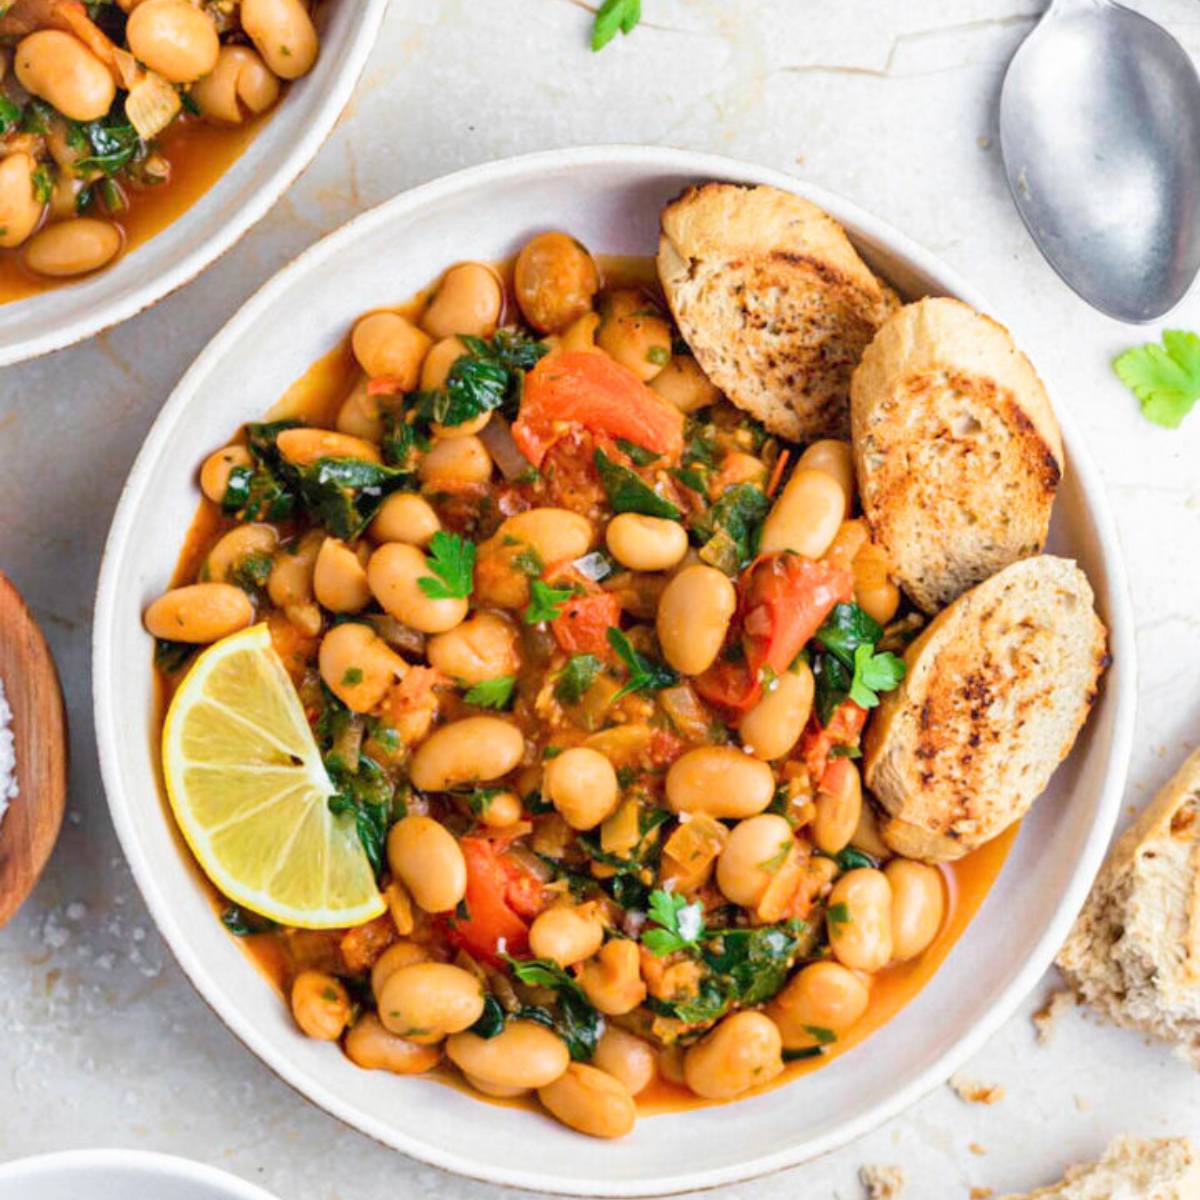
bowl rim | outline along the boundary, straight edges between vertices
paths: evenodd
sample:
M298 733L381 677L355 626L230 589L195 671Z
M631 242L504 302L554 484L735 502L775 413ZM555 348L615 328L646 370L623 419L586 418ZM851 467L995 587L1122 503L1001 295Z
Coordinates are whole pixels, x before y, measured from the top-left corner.
M1107 692L1115 708L1108 754L1110 764L1095 809L1096 815L1059 906L1025 954L1023 964L980 1019L902 1089L832 1131L734 1165L683 1173L664 1182L548 1179L535 1169L472 1160L434 1147L384 1121L357 1113L274 1050L251 1024L210 996L204 982L206 970L171 913L169 901L139 844L137 826L119 798L119 715L106 704L113 663L110 634L121 584L114 566L136 514L133 496L159 456L168 434L240 328L287 293L295 280L363 234L460 191L538 173L561 173L594 166L632 167L775 186L808 199L854 230L858 240L875 242L976 309L1003 318L959 273L900 231L843 197L778 170L721 155L653 146L602 144L531 153L482 163L414 187L357 216L317 242L260 287L222 327L182 377L146 437L123 488L102 556L93 625L93 701L101 773L114 825L138 886L163 936L188 979L226 1026L295 1091L349 1126L424 1163L487 1183L581 1196L670 1195L734 1184L797 1166L838 1149L883 1124L941 1085L1005 1023L1052 963L1088 893L1116 824L1132 751L1137 693L1136 649L1127 572L1104 484L1069 411L1056 411L1071 467L1079 478L1108 579L1110 646L1120 646L1121 672Z
M59 1172L89 1172L114 1168L129 1169L149 1180L166 1178L209 1185L231 1200L278 1200L274 1195L240 1177L197 1160L164 1153L132 1149L103 1148L59 1151L12 1160L0 1164L0 1184L25 1181L34 1182Z
M238 209L235 217L223 225L219 232L187 249L165 269L147 278L146 282L70 321L47 323L44 332L0 345L0 368L20 363L60 350L124 323L195 279L228 251L273 208L315 157L332 132L351 97L377 39L389 0L354 0L361 7L353 19L356 23L332 87L314 109L313 118ZM204 193L141 246L148 245L163 232L186 221L192 208L204 199ZM251 155L262 132L261 128L242 153ZM24 302L24 297L9 302L16 306Z

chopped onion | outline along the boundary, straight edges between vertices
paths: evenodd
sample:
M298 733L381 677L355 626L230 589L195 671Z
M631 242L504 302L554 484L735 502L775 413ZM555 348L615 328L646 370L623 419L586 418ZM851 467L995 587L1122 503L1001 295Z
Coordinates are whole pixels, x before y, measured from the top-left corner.
M165 79L153 72L148 72L130 88L125 105L126 115L142 140L151 139L169 125L180 111L182 103L178 93Z
M491 419L478 435L506 479L511 482L530 470L531 465L521 452L512 436L508 423L498 412L494 412Z
M583 576L591 582L599 582L613 573L613 562L607 555L599 551L594 551L573 561L572 566Z

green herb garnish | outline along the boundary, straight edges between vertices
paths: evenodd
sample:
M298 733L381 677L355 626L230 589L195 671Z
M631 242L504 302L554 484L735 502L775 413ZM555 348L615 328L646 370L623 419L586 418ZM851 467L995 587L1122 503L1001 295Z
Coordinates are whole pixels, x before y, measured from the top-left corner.
M512 698L517 678L510 675L483 681L471 687L464 696L466 703L497 710L507 708Z
M575 654L570 658L565 666L559 673L555 683L554 693L559 702L565 705L578 704L594 682L603 665L596 656L589 654Z
M655 956L662 957L678 951L699 949L699 944L706 934L703 904L697 901L689 903L683 895L662 890L656 890L650 893L648 919L659 927L643 932L641 941Z
M657 494L636 472L613 461L598 448L593 455L594 463L614 513L630 512L660 518L677 519L682 515L677 507Z
M1168 428L1177 428L1200 398L1200 335L1190 331L1168 330L1162 334L1162 345L1150 343L1130 349L1113 361L1113 369L1139 400L1143 414L1150 421Z
M597 52L605 47L618 33L629 34L637 26L641 19L641 0L604 0L597 12L594 20L591 44L592 52Z
M523 614L524 623L531 625L553 621L559 616L563 606L575 594L573 588L555 588L538 579L533 579L530 585L530 602Z
M615 627L610 627L606 632L607 641L628 669L629 677L626 683L614 696L614 702L632 692L661 690L675 685L679 679L678 673L669 666L657 662L638 652L624 633Z
M430 541L428 551L428 565L434 577L425 576L418 579L418 584L423 594L432 599L459 599L468 597L473 589L473 577L476 554L476 545L468 539L439 530Z
M890 652L875 653L869 645L861 645L855 650L854 663L854 673L849 693L849 699L863 708L873 708L879 704L879 693L895 689L904 678L906 668L903 660Z

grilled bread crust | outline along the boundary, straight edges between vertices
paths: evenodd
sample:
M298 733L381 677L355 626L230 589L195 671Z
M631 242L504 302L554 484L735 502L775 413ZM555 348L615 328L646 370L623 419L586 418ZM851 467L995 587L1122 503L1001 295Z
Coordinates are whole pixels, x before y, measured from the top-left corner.
M689 189L662 211L658 266L661 283L678 327L704 372L734 403L779 435L799 443L827 436L847 437L849 428L849 385L852 371L883 320L899 303L894 291L882 284L857 254L841 227L818 207L800 197L773 188L711 183Z
M1063 473L1064 453L1056 420L1041 380L1003 327L954 299L932 297L904 307L888 319L865 352L851 383L851 418L855 459L863 510L875 538L888 555L896 580L919 608L931 613L1013 561L1039 553L1045 542L1053 501Z
M1098 1162L1070 1166L1060 1182L1024 1195L1008 1195L1000 1200L1200 1200L1200 1153L1192 1142L1183 1137L1150 1139L1127 1135L1114 1139Z
M1014 563L959 598L935 618L904 654L908 673L899 688L885 696L867 728L864 743L864 780L888 816L881 829L885 841L896 853L930 861L954 860L999 834L1028 810L1070 750L1097 696L1098 680L1108 663L1106 630L1094 611L1094 594L1083 572L1071 560L1045 555Z
M1200 750L1194 751L1173 778L1116 843L1058 959L1059 967L1077 995L1114 1023L1173 1043L1178 1056L1200 1070Z

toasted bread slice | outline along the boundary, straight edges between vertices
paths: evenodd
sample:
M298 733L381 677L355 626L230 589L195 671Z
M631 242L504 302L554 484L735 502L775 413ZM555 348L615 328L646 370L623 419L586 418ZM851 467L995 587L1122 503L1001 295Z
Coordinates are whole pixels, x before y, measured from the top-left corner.
M885 322L855 370L851 386L851 417L857 476L863 509L876 541L885 549L897 581L918 607L932 613L1013 561L1039 553L1044 546L1054 497L1062 476L1064 456L1059 430L1046 392L1034 369L1003 327L953 299L934 298L903 307Z
M1057 963L1077 995L1115 1023L1174 1043L1178 1055L1200 1070L1200 750L1194 751L1173 778L1118 841L1102 869Z
M897 853L931 861L954 860L996 836L1028 810L1070 749L1096 698L1098 680L1108 661L1105 628L1095 613L1093 592L1084 574L1072 560L1040 555L1013 564L959 598L935 618L905 653L907 672L901 686L884 698L867 728L864 743L864 780L889 816L880 829L885 842Z
M1200 1200L1200 1153L1192 1142L1184 1137L1150 1139L1127 1135L1115 1138L1099 1161L1069 1167L1060 1182L1023 1195L1009 1195L1001 1200Z
M736 405L751 414L773 432L796 442L849 434L849 376L869 342L897 301L860 258L839 225L818 207L800 197L773 188L711 183L690 189L664 209L658 257L659 278L678 326L704 372Z

